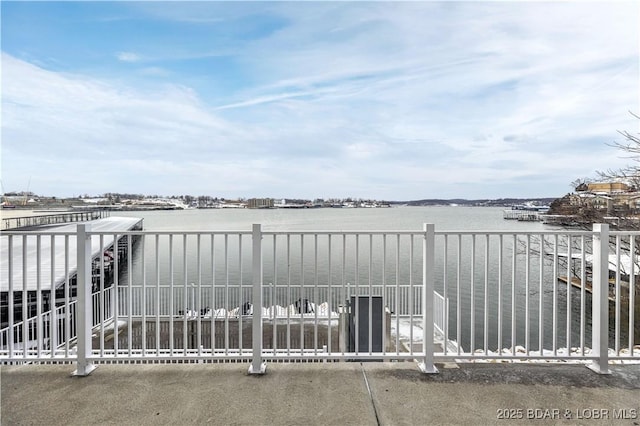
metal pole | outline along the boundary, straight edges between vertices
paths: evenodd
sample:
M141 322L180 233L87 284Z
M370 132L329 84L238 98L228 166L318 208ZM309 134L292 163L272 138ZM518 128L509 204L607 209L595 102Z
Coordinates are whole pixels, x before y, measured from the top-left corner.
M593 238L593 262L592 297L592 351L596 358L588 367L599 374L610 374L608 367L608 265L609 243L609 224L594 224L593 229L594 233ZM568 292L570 289L570 283L568 283Z
M263 273L262 266L262 233L260 224L253 224L252 231L252 275L253 279L252 298L253 309L252 310L252 339L253 355L251 364L247 373L257 375L266 373L266 364L262 359L262 305L262 278Z
M423 373L430 374L439 373L433 362L434 344L434 316L433 312L434 306L434 282L435 276L434 272L435 264L435 228L434 224L424 224L423 229L424 233L423 244L423 279L422 300L423 344L424 358L418 367Z
M77 328L77 369L71 374L75 376L87 376L97 367L88 361L91 355L92 343L91 327L92 311L91 288L91 268L92 264L91 247L90 224L77 224L77 278L76 282L77 290L77 316L76 320Z

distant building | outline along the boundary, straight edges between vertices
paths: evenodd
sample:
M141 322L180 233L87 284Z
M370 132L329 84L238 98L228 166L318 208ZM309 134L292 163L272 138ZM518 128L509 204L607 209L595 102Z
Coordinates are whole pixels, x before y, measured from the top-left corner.
M636 191L628 183L616 181L599 182L584 184L577 188L575 193L570 195L570 205L576 208L588 208L605 211L611 215L620 215L637 213L640 207L640 193Z
M273 208L274 206L274 200L270 198L253 198L248 200L248 208L260 209L263 208Z
M589 192L596 193L612 194L617 193L624 193L630 191L630 187L628 184L621 182L598 182L594 183L589 183L587 187Z

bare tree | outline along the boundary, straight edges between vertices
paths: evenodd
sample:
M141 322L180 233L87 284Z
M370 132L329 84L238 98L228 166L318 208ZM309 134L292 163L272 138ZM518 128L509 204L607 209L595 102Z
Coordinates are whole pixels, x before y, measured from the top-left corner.
M627 131L619 131L618 132L625 139L621 142L615 141L608 144L626 154L625 157L631 160L631 164L619 170L613 170L609 169L604 172L597 172L600 178L607 179L623 179L629 182L634 189L640 188L640 133L634 134ZM631 115L640 120L640 116L630 112Z
M570 182L575 194L569 194L552 202L550 213L566 216L569 222L584 228L591 228L593 223L609 223L614 229L635 231L640 230L640 213L634 197L620 198L610 194L600 196L600 202L594 202L592 198L582 196L581 193L587 192L589 184L594 181L587 178L581 178ZM623 181L632 193L640 190L640 133L636 134L626 131L617 131L624 139L607 144L619 150L630 160L630 165L617 170L598 171L597 175L601 181ZM640 120L640 116L631 113L633 117Z

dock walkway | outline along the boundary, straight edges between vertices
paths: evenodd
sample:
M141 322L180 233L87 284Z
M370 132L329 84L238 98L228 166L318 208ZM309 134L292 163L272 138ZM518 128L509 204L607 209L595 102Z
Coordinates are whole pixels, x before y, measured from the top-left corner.
M109 216L111 212L104 210L96 211L72 212L61 212L53 214L34 214L26 216L14 217L8 217L2 218L2 231L21 229L19 230L25 230L45 226L53 226L66 223L91 221L104 218Z

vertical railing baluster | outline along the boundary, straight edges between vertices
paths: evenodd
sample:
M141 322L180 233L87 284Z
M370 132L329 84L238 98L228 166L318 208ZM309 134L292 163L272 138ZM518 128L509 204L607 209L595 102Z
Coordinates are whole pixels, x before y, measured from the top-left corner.
M372 278L371 276L373 268L373 259L372 261L373 247L372 234L369 234L369 247L368 276L368 290L369 294L368 301L368 354L371 355L373 350L373 329L373 295Z
M277 235L273 234L273 280L271 300L272 318L272 343L271 347L273 356L276 356L278 346L277 341L277 306L279 306L277 302L278 283L277 252L278 248L277 241Z
M635 326L635 320L634 316L635 312L635 295L636 289L635 278L636 258L637 260L635 244L637 236L633 233L630 237L630 253L632 261L631 262L629 286L628 324L628 348L630 357L634 357L634 342L635 338L634 334Z
M13 235L9 234L8 239L8 292L7 296L8 310L8 343L9 357L14 358L14 342L15 336L14 325L15 307L14 284L13 276L14 274L14 267L13 263L14 259L13 240Z
M29 311L28 302L28 276L27 269L28 263L27 259L28 257L27 252L28 244L27 235L23 235L22 242L22 311L21 309L22 317L22 356L25 360L27 358L28 348L30 344L29 340L28 325L28 309Z
M558 257L558 234L554 234L553 245L553 274L552 281L553 285L552 310L553 308L552 317L552 344L553 356L556 357L557 355L557 344L558 334L557 330L558 326Z
M531 330L530 323L530 276L531 272L530 270L531 254L531 235L527 234L526 238L525 257L525 347L526 355L528 356L530 352L530 334Z
M571 340L572 312L572 273L571 269L572 257L572 236L568 234L567 239L567 265L566 272L567 276L566 299L566 334L565 338L566 342L566 355L568 358L571 354Z
M502 320L503 313L502 310L503 302L502 298L503 298L502 290L503 284L503 261L504 249L503 245L504 241L504 235L500 234L498 238L498 278L497 282L498 286L497 293L497 342L498 355L502 356L503 351Z
M304 256L304 235L302 232L300 235L300 269L301 273L300 284L300 298L298 299L299 303L298 307L300 316L299 319L299 328L300 350L300 354L304 356L304 350L305 346L304 341L304 315L306 310L305 293L305 279Z
M355 298L353 299L355 304L355 321L354 319L355 327L355 350L356 356L360 351L360 323L360 316L359 312L360 308L359 297L360 299L359 280L359 250L360 234L356 232L355 237ZM353 305L351 308L354 309Z
M449 317L449 313L447 308L448 280L449 280L448 275L449 246L449 235L444 235L443 260L443 284L444 310L443 315L444 319L443 340L443 354L446 356L448 352L448 337Z
M225 233L224 236L224 262L225 284L224 295L225 303L225 310L224 333L224 344L225 342L224 354L227 355L229 354L229 348L230 344L229 333L230 306L229 297L229 281L230 277L229 272L229 253L228 246L229 234ZM238 308L241 309L242 307Z
M100 246L99 259L100 270L99 273L99 285L96 303L99 307L94 306L94 316L96 316L96 321L99 321L99 341L99 349L100 357L104 357L104 340L106 315L105 296L105 273L104 275L105 268L104 257L105 251L104 238L104 234L99 234L99 248ZM96 310L98 311L96 315Z
M334 306L334 299L333 290L332 283L333 285L332 270L332 235L331 233L327 235L328 257L328 323L328 353L332 354L334 349L332 343L332 331L333 327L331 326L333 319L332 315Z
M187 242L188 234L184 233L182 243L183 241L182 248L183 252L182 255L183 277L182 281L183 289L183 298L182 302L183 310L182 328L183 344L183 353L186 357L188 353L189 345L189 328L187 323L189 319L188 286L188 276L187 253Z
M489 281L489 267L490 253L489 249L490 243L490 238L489 234L485 234L485 259L484 272L483 309L483 323L484 351L484 355L488 355L488 335L489 327L488 304L488 295L489 289L488 285Z
M319 283L318 274L318 235L317 232L314 236L314 291L313 302L315 307L314 310L314 355L317 356L318 352L318 309L319 305L318 288Z
M161 307L161 299L160 294L161 290L160 283L160 252L159 248L160 244L160 234L155 234L155 270L156 278L155 317L155 353L158 358L161 352L160 341L160 329L161 325L160 318L162 312Z
M540 234L539 239L540 242L539 247L539 316L538 328L539 332L539 349L540 355L544 355L544 262L545 248L544 246L545 242L545 238L543 234Z
M291 355L291 307L293 303L291 292L291 234L287 232L286 237L286 247L287 269L287 302L286 306L287 314L286 342L287 357Z
M250 374L264 374L266 371L266 364L262 359L263 342L262 327L262 281L263 277L262 262L262 233L260 224L253 224L252 231L252 276L253 280L252 295L253 308L252 329L252 338L253 354L251 363L248 372Z
M55 357L57 351L58 341L58 321L56 301L56 286L55 263L56 256L55 235L52 233L50 241L50 261L51 265L50 276L51 285L50 296L50 308L51 314L49 327L50 325L50 341L49 345L51 358ZM13 304L13 297L9 298L10 303L9 307L11 308ZM10 268L9 278L11 281L12 277L11 270ZM11 242L11 234L9 237L9 242ZM8 258L12 259L11 254ZM9 265L11 268L11 260ZM11 289L9 294L12 294ZM11 245L9 247L11 250Z
M210 319L211 337L211 353L215 358L216 352L216 346L215 342L216 330L215 321L217 316L216 295L216 267L215 244L215 234L212 233L210 237L211 253L211 274L212 278L211 285L211 293L210 297L211 303L211 315Z
M621 323L621 288L620 284L621 266L621 235L616 235L615 241L616 247L615 260L616 258L615 267L615 327L615 337L614 348L616 357L620 355Z
M141 254L141 266L142 270L141 289L141 303L140 301L141 309L141 353L144 358L146 356L147 346L147 311L146 306L147 302L146 293L147 293L146 276L146 264L145 257L146 259L145 250L146 240L146 236L142 235L139 249Z
M400 234L397 234L395 241L395 254L396 252L395 261L395 305L396 327L396 339L395 344L396 350L396 354L399 355L400 349L400 322L401 306L402 288L400 285Z
M244 355L243 334L243 326L244 304L250 302L245 299L243 291L243 270L242 247L243 235L238 233L238 304L239 308L238 321L238 352L240 355ZM257 307L252 303L252 307L245 313L249 314L252 310L255 314L255 309L261 309L261 305Z
M98 288L96 300L94 300L93 313L94 318L93 325L99 325L100 331L98 334L100 342L99 344L100 358L104 357L104 324L106 319L105 298L105 280L104 271L105 267L104 260L104 233L98 237L100 249L98 261L100 269L98 280Z
M119 238L117 234L114 234L113 238L114 244L114 264L113 277L114 281L113 284L112 307L114 328L113 333L114 357L118 357L119 345L119 340L118 336L119 326L120 304L119 273L120 249Z
M595 358L589 368L600 374L609 374L608 363L608 317L609 313L608 294L608 263L609 241L609 226L606 224L593 224L593 250L592 309L592 342L593 354Z
M69 247L69 236L65 234L64 240L65 250L65 258L64 262L65 278L64 287L65 285L64 296L64 321L63 319L64 327L63 326L64 334L64 347L65 357L69 357L70 353L70 347L69 345L71 337L70 317L71 315L71 304L70 287L71 283L70 276L69 258L70 254Z
M409 351L411 355L413 355L414 349L414 301L415 291L413 283L414 243L414 235L409 235L409 256L408 281L409 285L408 302L409 324L410 324L409 331ZM423 254L424 257L424 251Z
M202 264L201 255L201 235L199 232L197 236L197 285L196 306L194 308L196 312L197 318L197 328L196 335L198 355L202 357L202 317L204 314L202 300L202 277L201 262Z
M470 274L470 353L473 354L475 353L475 273L476 251L476 236L477 235L473 234L471 240Z
M512 356L516 356L517 337L516 332L516 269L517 247L518 240L517 239L517 235L513 234L512 248L511 283L511 350Z
M42 262L41 249L42 251L41 235L38 233L36 243L36 281L37 285L36 294L36 315L37 317L35 334L37 342L36 354L37 358L41 358L43 349L44 332L43 325L43 310L42 277Z
M386 305L389 303L387 295L387 290L386 286L387 282L386 277L387 253L387 235L386 233L382 235L382 287L383 305L382 338L383 343L382 346L382 350L383 354L387 354L387 334L390 330L387 330L387 318Z
M580 258L580 283L581 281L580 296L581 301L580 304L580 352L581 356L585 356L585 338L586 330L585 332L586 322L586 285L587 281L586 270L585 238L583 234L581 237L580 250L581 253Z
M76 237L77 245L77 268L76 283L77 305L76 315L77 325L77 368L72 374L76 376L88 376L96 367L90 361L92 346L92 335L91 331L92 311L91 279L92 269L92 249L90 231L90 224L78 224ZM69 336L65 337L69 340Z
M424 224L423 249L423 267L422 308L423 347L424 357L422 363L418 366L423 373L437 373L438 371L433 362L434 344L434 317L433 313L434 301L435 259L435 228L434 224Z
M461 284L462 264L461 260L462 256L462 235L458 233L457 238L457 247L456 270L456 331L457 353L459 355L461 354L462 336L462 317L461 294Z
M173 241L174 234L169 234L169 242L168 240L169 248L169 261L168 259L169 267L169 297L170 301L169 322L169 350L170 356L173 356L175 347L174 318L176 313L175 310L175 304L174 269Z
M133 289L133 280L132 241L133 235L129 233L127 236L127 273L128 277L127 296L127 331L128 353L129 358L133 355L133 321L132 317L133 313L133 300L134 296Z

